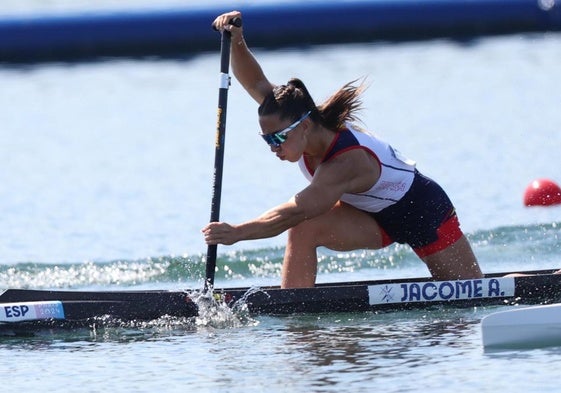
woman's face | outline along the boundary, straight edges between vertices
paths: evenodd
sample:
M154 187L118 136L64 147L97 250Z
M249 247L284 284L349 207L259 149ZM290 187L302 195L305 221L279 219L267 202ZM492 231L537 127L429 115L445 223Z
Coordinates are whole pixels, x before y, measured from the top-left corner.
M277 157L282 160L286 160L290 162L297 162L305 150L306 142L306 134L304 131L308 128L307 113L295 122L287 119L281 120L277 114L272 114L259 117L259 123L262 131L261 134L270 148L272 152L276 153Z

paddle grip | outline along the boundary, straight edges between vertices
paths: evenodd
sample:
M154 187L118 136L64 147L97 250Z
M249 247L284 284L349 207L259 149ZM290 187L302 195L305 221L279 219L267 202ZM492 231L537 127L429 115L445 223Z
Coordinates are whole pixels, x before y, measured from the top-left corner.
M234 18L229 21L229 24L234 26L237 27L241 27L242 25L242 19L238 17ZM215 27L217 26L212 25L212 28L216 31L218 31L219 30Z

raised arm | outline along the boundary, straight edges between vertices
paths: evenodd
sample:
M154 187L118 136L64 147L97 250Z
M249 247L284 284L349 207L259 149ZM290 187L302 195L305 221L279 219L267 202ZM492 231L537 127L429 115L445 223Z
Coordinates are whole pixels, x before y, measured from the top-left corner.
M236 27L229 22L236 18L242 18L241 12L237 11L233 11L218 16L213 23L214 27L219 30L229 30L232 36L231 43L231 65L235 77L254 100L259 104L261 104L265 96L272 90L274 86L266 77L261 67L247 46L243 36L243 27Z

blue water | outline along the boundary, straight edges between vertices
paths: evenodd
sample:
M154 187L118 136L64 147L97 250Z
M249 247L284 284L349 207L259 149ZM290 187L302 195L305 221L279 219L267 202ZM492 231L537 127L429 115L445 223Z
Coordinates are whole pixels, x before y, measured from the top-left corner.
M92 63L0 68L0 158L0 288L127 289L177 289L202 287L206 248L199 230L209 221L218 83L218 52L181 60L117 60ZM375 314L340 314L275 318L225 314L221 320L191 322L164 320L147 325L60 333L43 332L39 337L0 338L0 372L9 378L2 391L132 392L175 391L272 392L409 391L558 391L556 364L561 360L561 348L485 353L481 347L479 320L493 309L469 309ZM280 83L299 75L319 102L348 81L365 76L371 84L364 96L363 122L417 162L420 170L438 180L449 193L485 272L561 267L561 207L527 208L521 203L524 190L533 179L545 177L561 183L561 99L561 34L500 36L461 43L444 40L397 44L384 43L315 47L304 50L254 51L270 79ZM251 218L289 197L306 184L295 165L279 162L257 136L256 106L234 81L229 100L223 197L221 219L234 223ZM321 250L319 282L382 278L427 276L427 271L406 246L393 246L379 252L359 251L344 254ZM220 247L216 286L278 284L285 236ZM17 2L22 7L48 7L42 2Z

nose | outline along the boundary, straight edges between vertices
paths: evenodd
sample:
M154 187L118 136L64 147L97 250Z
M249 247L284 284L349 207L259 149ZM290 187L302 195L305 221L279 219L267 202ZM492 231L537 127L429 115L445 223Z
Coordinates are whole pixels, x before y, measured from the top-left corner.
M281 145L277 146L271 144L270 146L269 144L270 148L271 152L277 153L275 152L277 152L281 149Z

